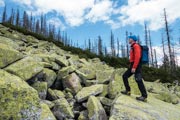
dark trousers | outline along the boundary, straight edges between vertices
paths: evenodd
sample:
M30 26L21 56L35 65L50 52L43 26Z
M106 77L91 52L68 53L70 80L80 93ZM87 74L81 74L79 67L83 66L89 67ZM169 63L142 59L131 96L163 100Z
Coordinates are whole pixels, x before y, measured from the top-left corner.
M134 63L131 63L129 68L128 69L123 75L123 80L126 90L129 91L131 90L129 85L128 78L134 74L135 74L135 79L138 85L138 87L143 97L147 97L147 93L143 82L142 79L141 66L142 66L140 63L136 69L135 73L132 73L131 71L133 64Z

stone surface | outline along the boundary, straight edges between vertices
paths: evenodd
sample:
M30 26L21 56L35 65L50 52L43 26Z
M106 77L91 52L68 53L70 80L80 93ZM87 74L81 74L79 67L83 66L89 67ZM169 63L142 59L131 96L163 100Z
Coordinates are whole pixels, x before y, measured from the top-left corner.
M56 117L61 120L62 119L66 118L70 119L74 118L74 115L71 108L70 108L69 104L65 98L62 98L54 101L55 105L53 109L53 112Z
M40 106L38 94L36 90L31 87L24 81L20 78L16 76L10 74L3 70L0 70L0 99L0 106L1 104L0 111L0 119L2 120L11 119L15 120L22 119L40 119L41 110L41 106Z
M175 120L178 118L180 118L180 110L179 112L180 107L169 103L164 102L154 98L155 97L150 97L149 96L147 104L146 102L140 102L136 100L135 101L135 96L130 96L121 95L114 100L113 105L111 111L111 115L109 120L147 120ZM175 111L177 112L174 112Z
M75 94L81 90L82 88L82 87L80 83L81 80L80 79L75 73L73 73L67 76L68 77L63 78L63 86L66 88L68 88L73 92L71 93Z
M94 96L90 96L87 103L88 115L89 120L107 120L107 116L105 111L99 100Z
M84 87L80 90L82 91L79 91L75 97L78 102L83 102L81 101L87 100L90 95L97 95L103 92L103 84L96 84L98 85L94 85L89 87Z
M0 68L2 68L10 64L11 64L16 61L24 57L23 56L21 53L14 49L4 44L1 44L0 42Z
M48 105L47 105L43 103L41 103L41 106L42 110L40 120L56 120L55 116L53 114L49 108Z
M47 88L47 82L40 82L39 81L35 82L32 86L33 88L37 90L40 100L41 99L45 100L47 95L47 90L48 86Z
M51 100L56 100L62 98L66 97L65 96L63 92L59 90L53 90L49 88L48 91L48 98Z
M34 59L35 58L29 57L27 57L23 59L13 64L12 64L6 68L4 69L7 71L13 74L18 76L24 80L26 81L33 77L39 73L43 70L43 65L39 62Z

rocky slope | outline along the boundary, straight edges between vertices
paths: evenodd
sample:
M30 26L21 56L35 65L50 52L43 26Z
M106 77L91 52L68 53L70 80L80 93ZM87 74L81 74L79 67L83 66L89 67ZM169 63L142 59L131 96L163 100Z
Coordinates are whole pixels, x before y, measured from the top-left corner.
M86 60L78 57L78 55L74 55L67 51L65 51L49 42L37 39L31 36L27 36L0 25L0 120L76 120L180 120L180 86L176 85L157 83L159 82L144 82L149 94L147 103L136 101L135 97L139 95L139 90L133 77L131 77L129 81L132 88L132 96L124 96L119 93L124 88L121 76L126 69L125 68L115 69L102 62L97 58Z

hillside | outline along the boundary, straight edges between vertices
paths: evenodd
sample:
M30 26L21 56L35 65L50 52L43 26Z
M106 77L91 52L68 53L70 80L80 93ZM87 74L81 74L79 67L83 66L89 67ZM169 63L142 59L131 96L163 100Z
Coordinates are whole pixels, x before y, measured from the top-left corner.
M56 46L54 43L37 39L31 36L20 33L4 26L0 25L0 101L0 120L69 120L180 120L180 86L167 83L153 82L145 82L149 97L147 103L135 101L135 97L140 95L136 82L132 76L129 81L132 89L132 96L125 96L119 93L122 90L124 90L123 82L121 76L127 68L120 68L116 69L107 65L98 58L90 59L87 60L62 49Z

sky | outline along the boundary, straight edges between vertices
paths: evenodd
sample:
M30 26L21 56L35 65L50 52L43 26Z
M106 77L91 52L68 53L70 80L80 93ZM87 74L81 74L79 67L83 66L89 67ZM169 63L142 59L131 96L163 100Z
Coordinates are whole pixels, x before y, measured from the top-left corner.
M161 65L162 55L162 50L161 39L162 33L165 40L166 40L163 10L165 8L167 13L167 17L169 25L171 38L171 44L174 45L175 53L177 56L179 66L180 64L180 6L180 0L0 0L0 14L2 14L3 9L6 3L8 11L11 11L11 8L17 9L17 7L21 11L25 10L29 13L31 13L35 16L39 17L42 13L47 15L47 19L49 23L55 24L56 27L61 29L62 31L66 31L69 36L75 44L77 41L82 48L85 44L85 39L86 41L90 38L92 41L97 40L99 34L104 42L102 43L108 47L110 46L110 30L114 33L115 38L120 40L121 44L125 44L125 31L131 32L135 35L139 35L141 40L144 44L144 23L147 23L148 28L151 32L152 45L156 50L159 63ZM166 51L168 53L167 48ZM167 40L166 45L167 47Z

